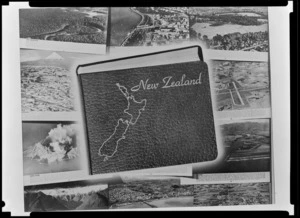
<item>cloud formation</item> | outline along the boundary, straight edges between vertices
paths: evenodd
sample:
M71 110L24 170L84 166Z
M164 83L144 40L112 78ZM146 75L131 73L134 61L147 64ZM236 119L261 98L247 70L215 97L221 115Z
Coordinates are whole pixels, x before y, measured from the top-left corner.
M77 128L76 124L64 125L58 124L56 128L50 130L47 137L29 148L26 152L26 156L30 158L38 161L42 163L48 164L65 160L76 158L79 154L76 140Z

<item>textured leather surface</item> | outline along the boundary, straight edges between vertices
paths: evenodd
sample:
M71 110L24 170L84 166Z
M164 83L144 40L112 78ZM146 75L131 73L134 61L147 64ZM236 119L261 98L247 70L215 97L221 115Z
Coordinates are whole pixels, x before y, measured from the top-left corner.
M214 160L217 156L217 151L208 72L206 63L198 61L192 62L158 66L84 74L80 75L84 102L84 106L90 155L91 160L92 174L115 172L192 163ZM138 101L147 100L145 108L141 113L139 118L134 125L129 125L124 138L120 140L113 155L105 161L103 156L99 156L99 148L114 132L119 120L130 120L130 115L124 112L128 105L128 101L117 86L116 83L126 87L129 93ZM162 88L162 79L171 75L173 81L180 81L184 73L187 79L198 79L201 72L201 84L167 88ZM130 89L139 84L141 79L145 82L148 78L148 83L161 83L157 89L145 90L141 89L135 92ZM113 154L112 149L108 153Z

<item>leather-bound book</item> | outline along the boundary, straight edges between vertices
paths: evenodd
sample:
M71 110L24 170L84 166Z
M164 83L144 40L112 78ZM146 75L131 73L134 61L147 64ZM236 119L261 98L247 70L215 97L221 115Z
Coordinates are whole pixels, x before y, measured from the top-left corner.
M207 64L203 62L201 46L191 46L182 48L108 60L80 65L77 69L77 74L79 78L89 153L91 170L91 174L97 174L137 170L211 161L217 158L217 149L209 77Z

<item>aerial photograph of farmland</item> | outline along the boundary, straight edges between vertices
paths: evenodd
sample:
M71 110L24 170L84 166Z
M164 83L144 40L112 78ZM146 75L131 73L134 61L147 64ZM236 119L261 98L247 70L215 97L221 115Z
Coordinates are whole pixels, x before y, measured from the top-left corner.
M189 21L187 13L187 7L133 7L129 8L123 7L121 8L111 7L111 33L110 46L150 46L163 45L180 42L189 39Z
M224 123L220 125L220 129L222 137L222 143L224 147L225 151L224 159L222 163L222 167L217 172L263 172L270 171L271 167L271 142L270 119L252 119L254 120L233 121L229 121Z
M95 44L106 44L107 22L108 8L73 7L75 8L66 7L68 8L46 8L24 9L20 9L19 15L20 25L20 38L26 38L44 40L48 40L66 42L86 43Z
M270 108L270 89L269 82L270 84L269 75L268 62L255 62L233 61L212 61L211 65L214 83L215 85L216 107L218 111L239 110L245 109Z
M270 183L242 183L234 184L230 183L228 184L200 184L194 186L194 206L223 206L228 205L226 206L237 205L250 205L267 204L271 204Z
M194 40L200 40L206 44L209 49L224 50L268 52L269 48L268 29L268 11L267 7L189 7L190 38Z
M180 185L180 179L166 179L162 178L160 179L139 180L127 181L126 183L122 184L109 185L109 209L118 209L141 208L150 208L173 207L188 207L193 206L193 185Z
M85 180L81 181L49 184L32 186L26 186L24 189L24 196L25 212L41 212L54 211L77 210L83 210L108 209L108 190L107 185L102 185L99 181L95 180Z
M80 146L81 142L78 129L78 124L71 122L23 122L22 125L23 151L23 169L24 175L28 175L50 173L72 171L79 170L82 168L80 150L82 146Z
M70 69L75 60L82 57L87 57L86 54L50 51L38 50L21 49L20 53L21 69L21 91L22 111L23 113L34 112L69 112L75 110L74 101L73 78L75 71L73 77Z

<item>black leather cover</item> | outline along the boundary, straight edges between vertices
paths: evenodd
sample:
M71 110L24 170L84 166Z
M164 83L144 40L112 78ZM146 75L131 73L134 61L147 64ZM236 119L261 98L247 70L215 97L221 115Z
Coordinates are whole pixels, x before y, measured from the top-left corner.
M217 156L217 151L214 122L211 99L208 70L206 63L199 61L157 66L84 74L79 75L80 79L86 123L92 174L115 172L193 163L214 160ZM163 78L171 78L170 81L189 81L193 79L194 85L189 85L163 88ZM132 87L137 88L142 79L145 83L148 78L148 84L159 83L158 88L145 90L142 85L138 91L131 91ZM131 99L130 108L126 112L129 102ZM201 80L201 84L197 84L197 80Z

